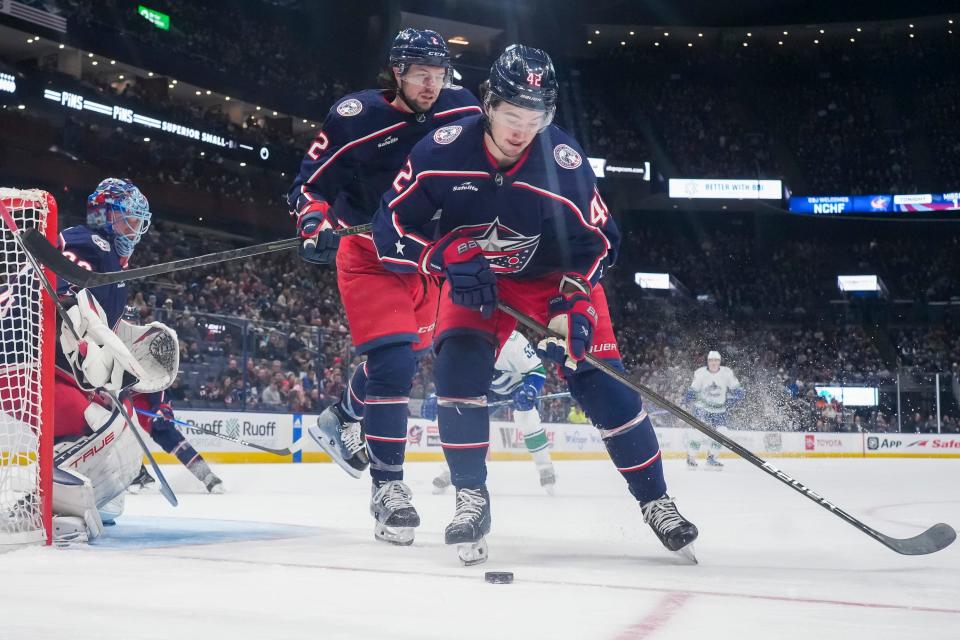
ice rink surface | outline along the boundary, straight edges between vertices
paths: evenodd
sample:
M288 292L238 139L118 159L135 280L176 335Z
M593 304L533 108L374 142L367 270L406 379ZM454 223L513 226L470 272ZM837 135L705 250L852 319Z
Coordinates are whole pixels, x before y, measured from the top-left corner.
M559 461L557 495L549 498L539 487L532 462L499 462L490 464L493 521L488 564L469 568L460 566L454 549L442 544L442 532L453 513L453 495L432 496L430 483L439 463L408 464L407 478L423 522L413 547L401 548L374 541L368 508L369 480L353 480L333 465L219 465L216 469L227 485L227 495L207 495L182 467L164 466L182 504L173 509L156 493L128 497L126 513L93 548L68 549L30 548L0 555L0 639L46 638L201 639L279 638L622 639L738 638L841 640L903 638L960 639L960 542L931 556L901 557L747 463L729 460L723 472L687 471L681 461L666 461L667 481L682 513L699 525L698 565L688 565L660 546L609 461ZM776 464L884 534L900 537L912 536L938 521L960 527L960 460L900 459L787 459ZM482 579L485 570L514 571L513 585L486 584Z

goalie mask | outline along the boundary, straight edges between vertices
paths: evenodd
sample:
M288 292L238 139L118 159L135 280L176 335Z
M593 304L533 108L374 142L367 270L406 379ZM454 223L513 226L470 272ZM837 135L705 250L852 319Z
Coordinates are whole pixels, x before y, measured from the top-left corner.
M127 180L114 178L107 178L101 182L87 200L87 225L93 229L102 231L112 239L115 249L120 256L128 258L133 252L136 245L148 230L152 215L146 198L137 187Z

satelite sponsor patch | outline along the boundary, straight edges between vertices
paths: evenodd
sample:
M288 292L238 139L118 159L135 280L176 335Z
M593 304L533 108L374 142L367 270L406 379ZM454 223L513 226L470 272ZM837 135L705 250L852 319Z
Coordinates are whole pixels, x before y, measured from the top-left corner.
M91 235L91 240L103 251L108 253L111 249L110 244L104 239L96 234Z
M554 157L557 163L562 167L568 169L577 169L582 163L582 158L579 153L569 146L565 144L559 144L554 149Z
M343 102L337 106L337 111L341 116L348 117L354 116L358 114L362 111L363 107L362 103L356 99L350 99Z
M460 134L463 126L455 125L442 127L436 130L433 136L434 141L438 144L443 144L441 145L449 144L455 140Z

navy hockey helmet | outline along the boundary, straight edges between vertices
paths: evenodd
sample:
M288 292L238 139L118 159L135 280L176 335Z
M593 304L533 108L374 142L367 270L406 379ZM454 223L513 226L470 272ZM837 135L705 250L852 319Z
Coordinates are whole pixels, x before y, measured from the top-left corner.
M409 64L420 64L430 66L449 67L451 58L449 50L446 43L441 35L435 31L426 29L406 28L399 32L395 38L390 50L389 59L390 65L401 67L401 74Z
M499 98L513 105L532 110L542 111L546 114L544 128L551 122L555 112L558 93L558 84L553 64L548 54L542 50L518 44L514 44L506 48L491 67L489 78L489 90L486 98L488 105L491 97Z

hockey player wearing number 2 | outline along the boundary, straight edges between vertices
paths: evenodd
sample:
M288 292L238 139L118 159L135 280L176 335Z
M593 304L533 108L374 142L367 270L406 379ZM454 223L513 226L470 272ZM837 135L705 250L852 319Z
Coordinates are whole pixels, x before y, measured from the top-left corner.
M177 334L163 323L153 322L141 327L121 319L127 296L124 283L79 290L60 280L58 292L80 340L76 340L65 325L59 332L55 389L55 470L53 500L55 540L60 544L90 540L100 534L104 521L108 523L123 511L123 494L142 470L142 451L119 413L99 391L119 392L130 416L133 404L173 414L163 400L163 391L175 380L179 367ZM125 267L137 244L149 227L151 214L147 200L132 182L109 177L101 182L87 200L87 224L68 228L59 233L58 246L63 253L79 265L94 271L115 271ZM178 430L174 436L160 437L154 421L154 428L143 426L168 451L189 447ZM220 483L198 453L187 468L208 485Z
M310 262L327 265L336 258L338 287L355 349L368 358L353 374L341 401L326 410L307 432L345 471L358 478L369 463L372 482L371 513L375 519L374 532L376 539L400 545L411 545L419 518L403 476L409 396L419 357L431 347L439 293L436 275L391 273L381 265L369 234L352 235L339 240L334 229L368 223L411 147L431 131L481 109L474 95L451 83L450 53L441 35L433 31L408 28L398 33L392 45L383 90L367 90L345 96L332 106L319 134L307 152L287 200L302 239L300 257Z
M473 565L487 560L485 537L491 526L490 496L486 486L486 453L489 447L489 416L486 406L497 346L513 331L517 321L495 307L500 299L565 337L544 339L537 345L540 356L561 366L570 391L601 435L615 467L621 473L645 520L668 550L687 550L698 534L695 526L681 516L666 489L658 441L638 395L583 360L588 351L622 369L603 288L598 282L616 257L620 235L596 187L595 177L577 141L552 123L559 89L552 62L544 51L513 44L495 61L483 91L483 113L441 128L417 144L374 217L374 239L383 265L398 272L445 277L437 321L435 374L441 443L456 490L455 515L445 531L445 543L456 544L462 562Z

